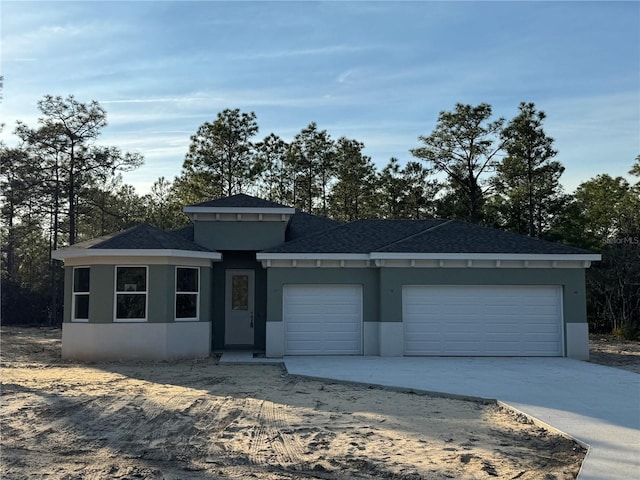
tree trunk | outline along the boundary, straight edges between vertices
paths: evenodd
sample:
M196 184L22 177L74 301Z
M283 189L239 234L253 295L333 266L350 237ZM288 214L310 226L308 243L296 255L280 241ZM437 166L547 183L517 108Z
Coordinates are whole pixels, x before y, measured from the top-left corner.
M528 195L528 228L530 237L535 237L536 233L534 223L534 216L535 214L534 209L533 186L532 158L527 158L527 173Z
M76 180L74 166L75 168L75 158L74 145L72 142L70 156L68 188L69 223L69 245L75 244L76 238L75 232L76 230L76 219L75 196L75 184Z

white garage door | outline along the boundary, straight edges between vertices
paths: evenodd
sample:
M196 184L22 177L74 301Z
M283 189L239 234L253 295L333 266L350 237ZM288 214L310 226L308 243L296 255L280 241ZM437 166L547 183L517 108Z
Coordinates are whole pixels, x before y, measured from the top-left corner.
M403 314L406 355L481 356L562 356L563 350L561 299L561 289L557 286L404 286L403 291Z
M360 285L288 285L283 288L283 309L285 336L285 355L321 355L362 354L362 290Z

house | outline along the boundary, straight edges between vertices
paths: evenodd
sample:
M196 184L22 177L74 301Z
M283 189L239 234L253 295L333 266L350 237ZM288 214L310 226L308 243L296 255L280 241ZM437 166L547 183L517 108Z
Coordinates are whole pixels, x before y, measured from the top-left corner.
M586 321L585 269L601 257L587 251L455 220L361 220L345 224L303 213L283 205L245 195L236 195L183 208L193 225L176 232L167 232L145 225L54 251L53 257L65 261L65 304L62 347L63 357L92 360L131 358L158 359L206 356L215 350L246 349L265 353L267 357L302 355L564 356L579 359L588 359L588 325Z

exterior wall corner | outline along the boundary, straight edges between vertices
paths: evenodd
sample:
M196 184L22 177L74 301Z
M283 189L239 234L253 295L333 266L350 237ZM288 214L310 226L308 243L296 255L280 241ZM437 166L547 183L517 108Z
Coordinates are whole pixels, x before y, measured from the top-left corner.
M566 357L578 360L589 360L589 346L588 323L566 323Z
M269 320L266 324L266 348L265 355L269 358L280 358L284 356L284 322L280 321L273 322Z

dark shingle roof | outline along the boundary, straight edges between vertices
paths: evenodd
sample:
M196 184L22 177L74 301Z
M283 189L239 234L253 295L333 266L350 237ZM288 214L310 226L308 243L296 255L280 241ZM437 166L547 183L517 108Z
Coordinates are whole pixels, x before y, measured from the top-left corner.
M592 252L568 246L460 221L434 220L360 220L322 232L289 241L279 246L266 250L265 253L363 253L382 252L393 253L485 253L528 254L588 254Z
M194 241L194 227L193 225L189 225L182 228L175 230L171 231L173 234L190 241Z
M305 237L332 229L343 224L342 222L329 219L325 217L317 216L296 210L295 214L289 220L285 234L285 241L290 241Z
M120 232L98 241L87 248L94 249L150 249L200 251L208 252L209 250L174 233L164 231L149 225L144 224Z
M204 202L192 205L189 206L194 207L221 207L226 208L230 207L245 208L291 208L281 204L244 194L237 194L229 197L225 197Z
M522 235L516 234L461 221L449 221L441 225L395 243L377 249L376 252L392 252L439 253L498 253L521 254L585 254L592 253L585 250Z
M268 253L369 253L379 248L412 235L443 222L443 220L423 220L419 221L403 220L360 220L316 234L304 237L264 251Z

